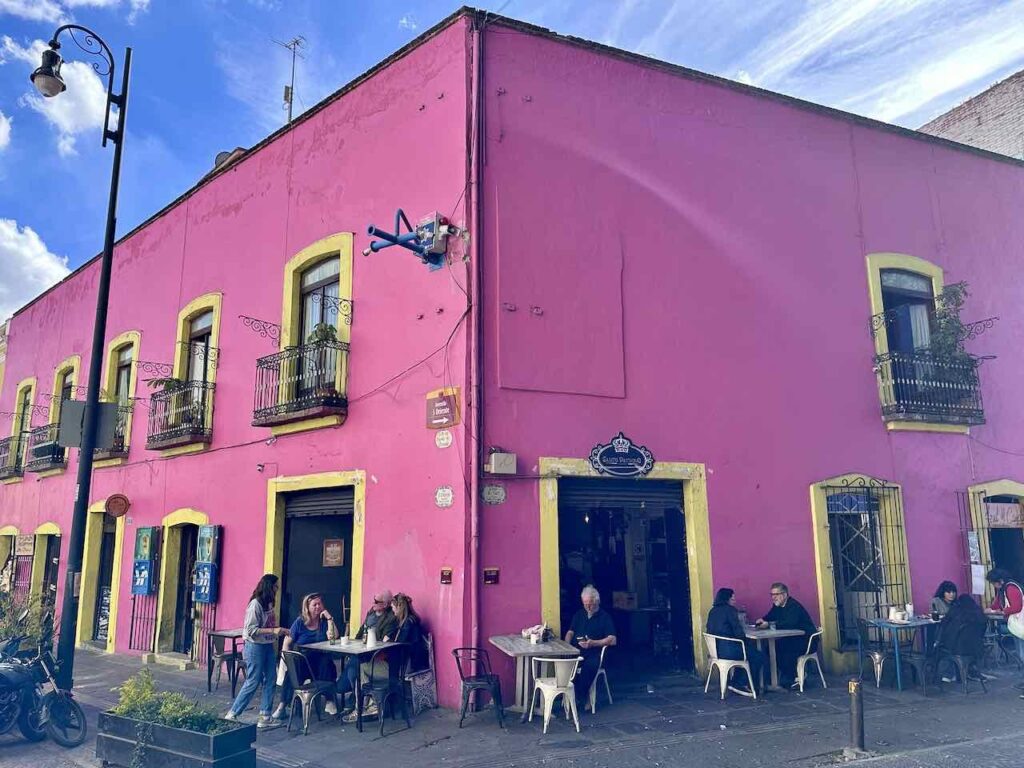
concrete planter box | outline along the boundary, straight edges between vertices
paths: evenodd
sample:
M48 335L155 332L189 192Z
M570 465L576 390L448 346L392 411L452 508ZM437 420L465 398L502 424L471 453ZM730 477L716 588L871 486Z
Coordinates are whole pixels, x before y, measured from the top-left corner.
M118 766L129 768L134 765L143 765L147 768L255 768L256 764L256 725L240 724L232 730L214 735L210 735L143 722L106 713L99 714L96 754L104 766ZM137 751L139 727L147 731L146 744Z

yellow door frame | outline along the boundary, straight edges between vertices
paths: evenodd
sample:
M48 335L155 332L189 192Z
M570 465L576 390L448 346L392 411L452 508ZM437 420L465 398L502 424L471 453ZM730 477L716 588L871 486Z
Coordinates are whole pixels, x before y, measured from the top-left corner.
M12 550L14 549L15 539L19 534L18 527L11 525L6 525L0 528L0 569L5 565Z
M350 615L349 634L354 634L361 623L362 611L361 602L364 560L365 522L365 470L352 470L272 478L268 479L264 572L283 577L285 518L285 501L283 494L296 491L352 486L354 494L354 512L351 580L349 600ZM279 616L279 621L286 622L291 618Z
M76 644L81 646L90 642L93 633L95 618L95 604L97 593L105 503L106 499L90 504L87 515L80 586L79 611L76 633ZM107 643L104 651L112 654L115 650L115 645L120 592L125 522L125 516L115 518L115 541L111 580L111 594Z
M53 535L60 536L60 529L55 523L47 522L37 527L35 531L34 549L30 591L30 599L42 599L43 582L47 564L46 557L48 546L48 538Z
M709 514L704 464L659 461L645 478L653 480L678 480L683 482L683 506L689 574L691 623L696 667L702 675L706 668L706 649L703 640L704 618L710 610L713 600L713 585ZM587 477L609 479L595 471L587 459L541 457L539 463L541 479L539 483L541 609L542 619L561 636L558 522L558 478L563 477Z
M810 486L810 505L812 517L820 621L822 632L821 645L827 666L836 674L857 671L857 651L839 651L839 634L838 611L828 519L826 488L850 486L851 491L861 487L858 483L867 483L874 479L869 474L851 473L822 480ZM902 486L886 482L884 487L895 490L900 501L896 509L884 504L879 513L879 525L898 528L902 537L902 541L892 542L889 536L882 536L883 567L893 573L899 566L894 562L899 559L892 550L894 545L901 546L904 553L903 574L894 574L886 579L887 583L898 583L901 577L906 586L908 600L913 593L910 574L909 557L904 519ZM893 515L895 519L887 519L882 515Z
M189 524L200 526L209 524L208 515L192 508L181 508L165 516L161 522L162 528L160 562L160 580L158 596L156 637L154 653L167 653L173 651L173 641L175 626L175 615L177 594L179 587L179 573L178 568L181 555L181 527Z
M989 529L986 518L986 511L983 501L984 497L1005 495L1018 497L1020 502L1024 504L1024 483L1005 478L972 485L967 487L969 509L971 518L972 530L977 531L985 531ZM981 562L986 573L995 566L992 561L989 536L978 536ZM993 588L986 582L985 602L989 603L995 597Z

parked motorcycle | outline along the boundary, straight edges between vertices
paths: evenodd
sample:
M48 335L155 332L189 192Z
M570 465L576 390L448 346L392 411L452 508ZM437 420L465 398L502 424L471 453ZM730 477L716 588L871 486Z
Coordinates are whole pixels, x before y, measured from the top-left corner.
M24 636L15 636L4 643L0 656L0 735L9 732L16 722L23 736L30 741L39 741L49 735L52 740L65 747L76 747L84 742L87 730L85 715L80 705L74 700L71 692L60 689L53 676L56 664L50 649L49 632L44 634L33 657L26 659L18 658L17 653ZM43 626L50 625L48 616Z

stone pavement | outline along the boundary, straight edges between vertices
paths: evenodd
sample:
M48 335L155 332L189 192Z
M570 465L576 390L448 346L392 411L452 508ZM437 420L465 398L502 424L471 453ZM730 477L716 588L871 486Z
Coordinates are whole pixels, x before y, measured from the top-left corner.
M703 691L703 686L691 678L672 678L657 682L653 694L643 686L617 685L613 673L611 681L615 703L609 707L599 700L598 715L584 714L580 735L564 720L553 721L546 737L539 722L521 724L517 716L509 715L506 730L500 730L490 709L470 715L460 731L455 713L439 709L420 714L409 731L400 720L387 721L383 740L370 725L360 735L353 726L329 719L312 723L308 737L280 728L259 734L257 746L260 768L317 768L342 765L359 768L406 760L418 765L460 768L496 768L553 763L590 768L605 766L774 766L789 764L799 768L816 768L842 763L841 753L848 740L848 697L844 681L832 680L827 691L814 684L804 693L775 693L756 703L731 694L725 702ZM1002 669L985 696L975 686L967 697L954 687L928 694L865 686L866 738L874 756L857 762L868 768L919 768L956 765L1021 766L1020 742L1024 735L1024 705L1011 685L1017 673ZM96 714L117 700L112 688L141 667L138 658L81 651L77 657L76 691L90 719L90 739L79 749L66 751L51 743L28 744L16 732L0 738L0 766L32 766L36 768L98 767L94 749ZM161 687L196 696L226 710L230 696L226 685L210 696L205 691L205 672L182 672L157 666L152 669Z

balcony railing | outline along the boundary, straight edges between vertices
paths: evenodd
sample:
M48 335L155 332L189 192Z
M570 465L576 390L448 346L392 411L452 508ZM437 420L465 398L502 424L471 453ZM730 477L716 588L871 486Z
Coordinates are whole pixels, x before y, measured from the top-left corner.
M22 433L0 440L0 480L23 476L24 445L26 434Z
M122 458L128 455L128 446L126 440L128 426L131 422L133 411L132 404L118 406L118 416L115 426L114 440L111 448L107 450L96 450L94 454L95 460L114 458Z
M209 443L212 438L212 399L214 395L214 384L202 381L180 381L171 384L163 390L152 394L146 448L156 450L196 443Z
M903 420L962 425L983 424L985 421L978 372L978 360L968 355L946 358L924 351L911 353L891 352L875 357L880 385L884 421L898 421Z
M29 433L27 454L25 464L25 471L39 472L66 467L66 448L57 444L58 430L58 424L49 424L34 429Z
M347 343L335 341L321 341L306 345L287 348L282 352L259 359L257 365L253 426L268 426L308 418L331 415L345 415L347 411L347 400L341 385L342 370L349 347Z

